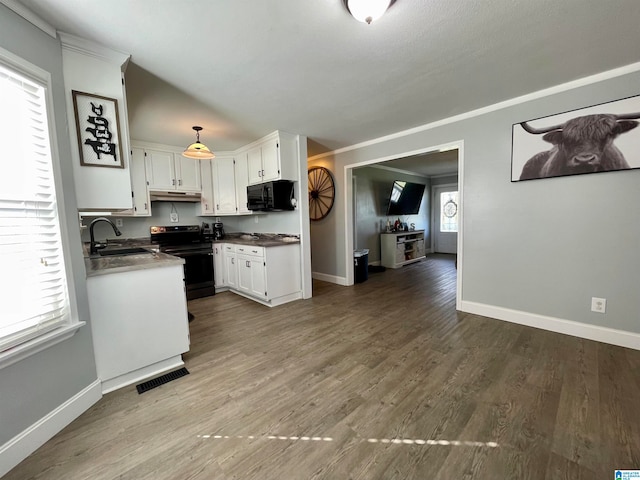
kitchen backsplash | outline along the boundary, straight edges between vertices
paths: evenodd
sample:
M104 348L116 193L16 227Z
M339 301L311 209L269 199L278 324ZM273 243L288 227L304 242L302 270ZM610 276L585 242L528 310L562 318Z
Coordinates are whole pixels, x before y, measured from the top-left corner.
M123 226L119 228L124 238L134 238L149 237L149 227L156 225L171 225L170 214L177 211L178 215L178 222L174 225L200 225L204 222L211 223L216 222L216 217L207 217L195 215L196 211L200 208L199 204L174 202L153 202L152 207L153 217L118 217L114 216L108 217L115 222L118 218L122 219ZM257 214L245 216L225 216L219 217L227 233L236 232L277 233L300 235L297 211L291 212L274 212L263 214ZM94 235L96 239L115 238L115 234L110 226L104 222L99 222L94 229ZM82 240L87 243L90 239L88 228L82 230ZM86 228L95 217L84 217L82 223Z

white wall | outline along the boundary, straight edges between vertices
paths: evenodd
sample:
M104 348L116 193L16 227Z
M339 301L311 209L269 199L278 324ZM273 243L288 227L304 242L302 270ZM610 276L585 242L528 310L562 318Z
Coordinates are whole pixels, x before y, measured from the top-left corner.
M563 88L556 88L547 95L532 97L500 106L497 110L448 122L440 122L431 128L419 129L325 157L311 159L310 164L330 164L336 177L337 189L335 215L323 225L323 231L312 229L314 270L339 278L347 277L345 242L345 166L402 156L407 152L463 140L463 248L462 301L468 306L489 306L495 314L526 316L531 323L550 326L557 324L577 326L571 332L589 325L589 335L610 329L622 332L640 333L640 305L635 288L640 284L640 255L636 252L640 241L640 170L614 172L511 183L511 127L514 123L639 94L640 75L636 68L618 76L608 74ZM591 296L605 297L608 301L606 315L589 312ZM631 335L631 344L640 346L639 337Z

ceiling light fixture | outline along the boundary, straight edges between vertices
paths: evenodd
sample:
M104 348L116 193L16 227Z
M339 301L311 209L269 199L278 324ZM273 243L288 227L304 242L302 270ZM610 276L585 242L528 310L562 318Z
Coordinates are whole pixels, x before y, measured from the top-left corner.
M386 11L396 0L344 0L347 9L356 20L369 24L373 21L381 17Z
M215 157L215 154L204 144L200 143L199 132L204 129L199 126L193 126L192 128L196 133L196 142L191 144L186 148L182 154L184 157L196 159L211 159Z

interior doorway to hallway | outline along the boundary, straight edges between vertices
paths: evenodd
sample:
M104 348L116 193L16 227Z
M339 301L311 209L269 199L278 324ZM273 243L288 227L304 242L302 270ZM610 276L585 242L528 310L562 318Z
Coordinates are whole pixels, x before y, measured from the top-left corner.
M460 140L449 144L430 147L380 158L376 158L344 166L345 216L345 250L347 266L346 285L353 285L354 279L353 253L355 248L366 248L361 230L355 223L357 209L354 180L354 176L358 176L360 167L376 167L398 172L411 173L424 177L428 186L426 213L428 221L424 232L428 237L425 248L434 253L435 231L440 230L440 226L436 229L432 218L433 190L436 186L441 187L453 185L457 187L458 195L453 206L450 201L447 205L448 215L455 209L455 216L458 223L457 232L438 239L438 249L457 255L456 305L459 309L462 296L462 283L463 269L462 252L463 234L462 230L463 206L463 150L464 142ZM419 171L413 170L412 166L420 165L421 160L424 168L429 157L437 159L440 154L448 154L449 159L453 158L453 165L449 163L448 170L429 174ZM370 195L370 199L377 207L380 217L386 217L369 223L377 226L378 230L371 234L370 242L377 242L387 221L386 216L386 209L375 195ZM363 195L363 188L358 177L358 197ZM356 233L358 243L356 247ZM376 259L369 257L369 261ZM378 191L387 190L378 188ZM443 245L448 242L448 247Z

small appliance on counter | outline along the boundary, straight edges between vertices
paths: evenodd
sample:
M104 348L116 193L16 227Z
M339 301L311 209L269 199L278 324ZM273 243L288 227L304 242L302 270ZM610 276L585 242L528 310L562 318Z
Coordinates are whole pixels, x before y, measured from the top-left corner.
M213 224L213 239L216 240L220 240L224 238L225 237L225 233L223 227L223 223L217 222Z
M212 225L206 222L203 222L201 226L201 235L204 241L211 241L213 238L213 231L211 226Z

